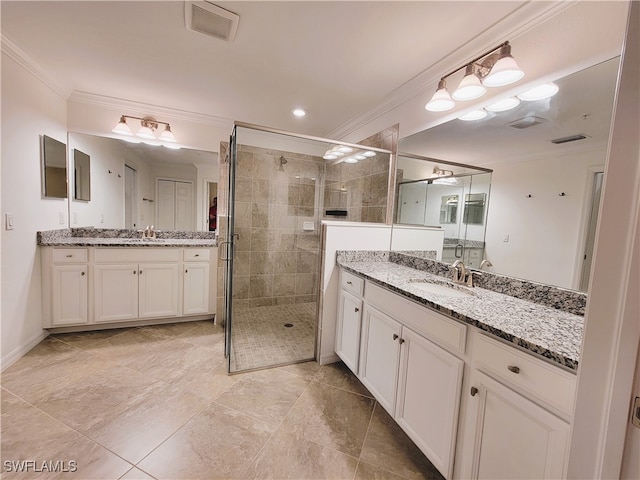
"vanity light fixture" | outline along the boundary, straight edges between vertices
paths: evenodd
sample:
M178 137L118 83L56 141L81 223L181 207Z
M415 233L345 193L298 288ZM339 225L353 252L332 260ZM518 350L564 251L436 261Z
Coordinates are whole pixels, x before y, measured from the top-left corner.
M468 63L443 76L439 82L436 92L431 99L425 106L425 110L437 112L451 110L455 105L454 100L466 101L478 98L486 93L486 87L496 87L508 85L519 80L524 76L524 72L517 64L511 53L511 46L507 40L501 44L477 57ZM451 97L446 87L446 79L464 68L466 74Z
M459 120L468 121L473 121L482 119L486 118L488 114L487 111L481 108L482 109L474 110L457 118L461 119Z
M140 129L135 134L135 136L141 138L143 142L152 145L157 146L161 145L171 149L177 149L181 148L177 143L177 141L171 130L169 123L156 120L155 118L149 116L143 117L138 117L127 115L121 115L119 122L111 131L129 138L123 139L137 143L133 138L134 134L127 123L127 119L132 119L139 120L141 125ZM160 124L165 126L161 134L157 137L156 133Z
M511 109L516 107L520 104L520 100L516 97L508 97L497 101L485 107L486 110L490 112L503 112Z
M346 162L344 163L356 163L360 160L364 160L367 158L373 157L377 154L373 151L368 150L364 151L360 150L344 145L335 145L324 153L323 159L328 160L338 160L334 163ZM349 157L345 155L350 154Z
M558 85L552 82L549 82L532 88L516 96L521 100L526 101L535 101L544 99L549 98L553 96L558 93L559 89Z

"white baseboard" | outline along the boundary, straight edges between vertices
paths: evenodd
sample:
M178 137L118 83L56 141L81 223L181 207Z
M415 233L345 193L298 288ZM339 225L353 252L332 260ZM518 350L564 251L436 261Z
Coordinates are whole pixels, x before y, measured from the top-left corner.
M48 336L50 334L45 329L42 332L2 357L0 360L1 370L3 371L14 363L18 360Z

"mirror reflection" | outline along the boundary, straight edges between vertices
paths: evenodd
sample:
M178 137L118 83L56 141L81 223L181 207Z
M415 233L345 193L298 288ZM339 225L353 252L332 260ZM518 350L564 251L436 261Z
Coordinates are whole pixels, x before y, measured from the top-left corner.
M45 197L58 198L67 198L67 181L66 158L66 145L63 143L45 135L41 136L42 174L42 182L43 190L42 192Z
M429 159L439 159L492 169L490 200L477 195L484 192L465 192L464 201L468 215L462 214L464 228L459 231L468 240L470 231L480 227L480 218L484 215L486 228L483 257L493 264L489 271L542 283L573 289L586 290L589 269L583 267L589 264L593 240L588 234L597 216L599 174L604 171L619 61L617 57L553 81L559 86L559 92L551 98L535 101L523 101L513 110L489 114L485 119L467 122L456 119L400 140L399 150ZM442 206L441 197L455 193L439 193L438 206ZM457 258L445 256L443 249L443 262Z
M218 175L217 153L182 148L175 150L139 143L131 143L118 139L75 133L69 133L69 144L73 149L74 170L69 179L69 191L81 195L91 194L86 198L74 197L74 201L70 202L70 227L81 227L143 229L148 225L154 225L157 230L209 231L209 213L212 202L211 193L216 191ZM82 166L85 158L87 167Z
M77 149L74 149L73 161L74 175L74 199L78 200L91 201L90 169L90 156Z

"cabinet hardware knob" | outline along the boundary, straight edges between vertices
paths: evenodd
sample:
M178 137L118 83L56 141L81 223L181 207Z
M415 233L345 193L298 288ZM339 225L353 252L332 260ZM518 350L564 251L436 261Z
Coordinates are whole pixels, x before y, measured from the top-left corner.
M349 285L352 285L352 282L350 281L345 282Z
M199 257L199 254L195 254L194 257Z
M471 396L475 396L478 392L478 389L475 387L471 387L471 388L470 392Z
M85 274L85 272L81 272L81 276L84 276Z
M518 366L510 365L506 368L508 368L508 370L516 374L519 374L520 372L520 368Z
M68 254L67 253L66 258L71 258L74 256L72 254Z
M140 276L143 272L142 270L139 270L139 271Z
M393 334L393 339L394 341L398 339L399 336L397 334Z
M185 269L185 273L188 273L188 269Z
M405 339L401 338L399 340L400 345L401 343L402 345L405 341Z
M359 312L360 309L357 307L355 307L354 310L356 313Z
M133 272L134 276L137 272L135 269Z

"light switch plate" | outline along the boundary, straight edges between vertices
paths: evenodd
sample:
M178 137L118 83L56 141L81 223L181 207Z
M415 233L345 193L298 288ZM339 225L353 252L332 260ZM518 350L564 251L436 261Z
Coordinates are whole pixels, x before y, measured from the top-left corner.
M14 228L14 215L11 213L5 213L5 229L8 230L13 230Z

